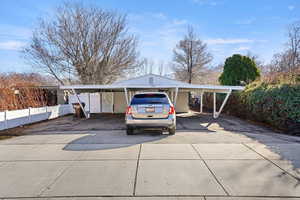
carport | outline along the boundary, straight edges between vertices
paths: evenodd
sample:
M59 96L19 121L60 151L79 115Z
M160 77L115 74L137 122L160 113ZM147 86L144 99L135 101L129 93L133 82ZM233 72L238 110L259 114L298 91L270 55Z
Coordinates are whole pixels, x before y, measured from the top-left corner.
M61 90L69 91L69 103L78 102L83 110L86 118L89 118L91 112L94 108L98 108L99 112L105 112L116 113L125 112L126 107L128 106L133 95L138 92L147 91L162 91L167 92L177 111L182 112L186 112L188 108L188 92L194 92L200 95L200 114L203 110L203 94L206 92L213 93L213 117L218 118L228 99L232 91L236 91L243 90L245 87L237 86L202 85L194 84L190 84L154 74L146 75L131 79L121 81L108 85L80 85L60 86ZM216 93L220 93L227 94L219 109L217 109L216 102ZM88 106L84 110L83 108L82 101ZM80 96L80 94L85 94L85 96Z

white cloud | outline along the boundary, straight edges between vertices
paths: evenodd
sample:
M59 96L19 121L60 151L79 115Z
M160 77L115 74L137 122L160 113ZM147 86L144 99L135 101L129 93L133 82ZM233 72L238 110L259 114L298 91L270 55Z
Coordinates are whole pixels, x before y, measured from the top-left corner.
M11 41L0 42L0 50L20 50L25 44L24 42L16 41L11 40Z
M289 8L288 9L291 11L295 9L295 6L291 5L287 7Z
M176 45L180 39L181 40L186 32L187 26L190 22L185 19L173 18L162 13L140 13L138 14L131 14L131 18L133 26L130 30L133 33L139 38L139 49L141 53L140 57L145 57L152 60L155 64L153 70L155 71L160 62L169 63L172 59L173 53L173 49Z
M158 45L157 41L141 41L142 45L144 46L148 46L153 47L154 45L154 47Z
M174 19L172 22L174 25L184 25L188 23L188 21L183 19L183 20Z
M215 38L213 39L208 39L204 40L207 44L216 45L232 44L250 43L253 43L254 41L255 40L247 39L229 39L219 38Z
M168 19L168 18L164 13L160 12L147 12L143 13L132 13L128 14L128 17L129 21L133 22L137 22L140 23L142 21L150 20L154 20L158 21L156 20L164 21Z
M149 13L145 13L144 17L136 21L133 27L134 32L138 37L140 39L139 48L141 52L141 57L149 58L155 62L154 70L161 60L167 63L171 61L173 57L173 50L179 40L181 40L186 33L187 29L187 24L190 24L191 22L185 19L175 18L169 17L171 16L166 16L166 20L159 20L153 15L149 15ZM245 53L249 50L256 50L256 46L264 43L268 41L264 40L260 40L259 38L250 38L246 37L244 38L234 37L230 38L218 36L215 38L206 37L199 32L199 36L208 44L208 49L214 55L214 60L212 64L217 64L224 61L225 58L235 53ZM195 24L193 24L197 33L201 28Z
M154 13L151 15L155 18L162 20L166 20L167 18L167 16L163 13L159 12L161 13Z
M29 38L32 34L32 30L28 28L17 26L10 25L4 24L0 24L0 39L11 40L17 40L15 39L21 40L25 40Z
M239 51L237 52L242 51L249 51L250 49L250 47L246 46L241 46L235 49L233 50L235 51Z
M240 20L236 21L235 24L242 25L248 25L253 24L256 20L256 18L248 18L250 19Z
M173 21L168 21L167 23L160 27L160 28L157 32L153 33L156 34L155 38L152 38L157 41L158 41L158 46L159 46L166 50L166 52L172 52L172 50L176 45L181 38L182 40L182 38L186 31L186 24L188 24L188 21L184 20L171 20Z
M207 5L214 6L218 5L218 2L214 0L191 0L195 3L201 5Z

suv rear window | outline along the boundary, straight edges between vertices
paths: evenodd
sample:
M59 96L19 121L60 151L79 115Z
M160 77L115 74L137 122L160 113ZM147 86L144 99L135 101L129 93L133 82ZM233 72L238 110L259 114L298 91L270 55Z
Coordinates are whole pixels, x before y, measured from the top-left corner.
M131 102L131 105L142 104L169 104L169 102L167 96L164 94L138 94L134 96Z

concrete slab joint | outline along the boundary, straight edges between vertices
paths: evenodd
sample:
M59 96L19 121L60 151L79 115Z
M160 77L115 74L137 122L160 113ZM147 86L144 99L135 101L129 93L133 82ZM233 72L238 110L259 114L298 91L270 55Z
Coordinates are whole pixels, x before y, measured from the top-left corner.
M5 140L0 140L0 199L53 199L66 200L71 199L86 200L138 200L142 199L151 200L179 200L216 200L220 199L231 200L292 200L300 199L300 145L298 140L291 136L281 135L246 122L225 116L210 123L212 118L208 115L179 115L178 120L178 130L175 135L159 134L153 131L140 131L137 135L127 136L123 124L123 115L112 118L111 114L83 120L75 120L70 116L34 125L26 130L26 135Z

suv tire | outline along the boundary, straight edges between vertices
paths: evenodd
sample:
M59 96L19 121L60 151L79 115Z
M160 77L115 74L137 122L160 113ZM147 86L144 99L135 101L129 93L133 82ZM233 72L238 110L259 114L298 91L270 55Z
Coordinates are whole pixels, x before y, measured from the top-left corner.
M171 129L170 127L168 131L170 135L175 135L176 129L175 127L172 127Z
M134 133L134 132L133 128L131 128L127 127L126 131L127 135L133 135Z

